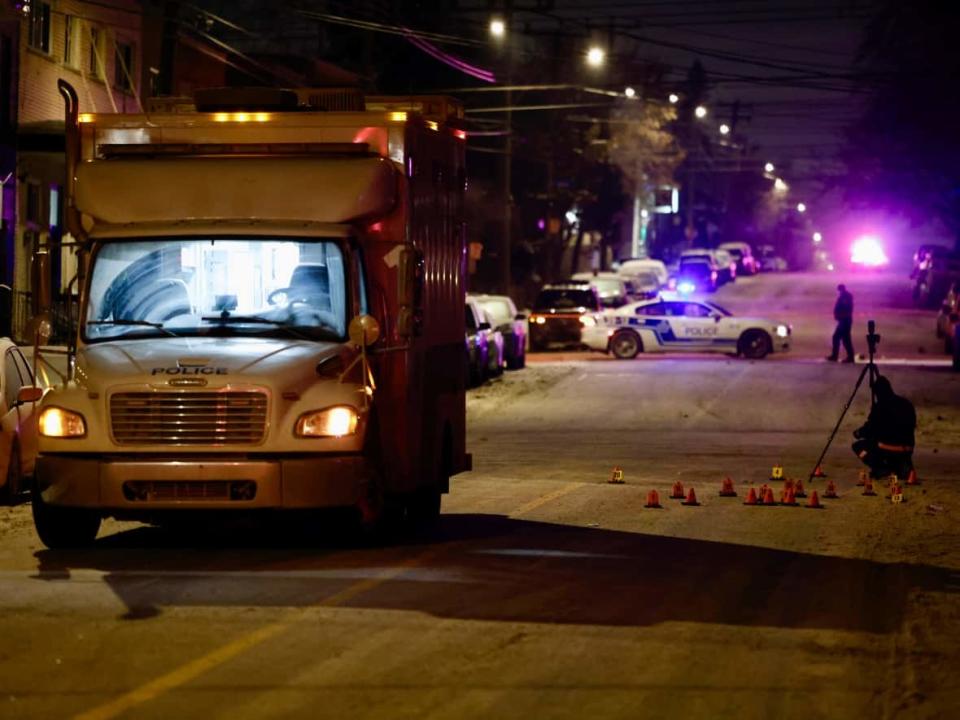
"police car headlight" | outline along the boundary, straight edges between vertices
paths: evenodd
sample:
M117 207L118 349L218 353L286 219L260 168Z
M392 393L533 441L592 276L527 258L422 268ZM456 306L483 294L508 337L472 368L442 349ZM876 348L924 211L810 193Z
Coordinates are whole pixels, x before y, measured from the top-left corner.
M38 429L41 436L55 438L83 438L86 434L85 420L82 415L59 407L47 407L40 414L38 420Z
M597 320L593 316L587 315L582 315L580 319L581 324L586 327L595 327L597 324Z
M309 438L326 437L343 437L355 433L358 421L358 416L355 408L348 406L335 406L326 409L305 413L298 418L295 429L295 434L299 437Z
M778 337L785 338L789 335L789 327L785 325L777 325L775 331L775 332Z

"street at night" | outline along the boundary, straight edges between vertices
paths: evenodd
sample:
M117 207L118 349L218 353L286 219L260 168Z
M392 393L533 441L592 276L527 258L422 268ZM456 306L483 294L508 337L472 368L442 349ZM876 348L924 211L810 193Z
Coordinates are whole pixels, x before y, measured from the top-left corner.
M132 524L108 523L89 550L55 551L42 548L33 531L28 504L2 511L0 713L8 718L217 717L583 717L948 717L957 704L960 556L955 540L960 494L955 485L960 377L916 351L933 333L929 323L910 323L915 311L898 307L900 279L888 274L850 280L863 299L863 318L877 316L884 348L913 348L882 369L917 406L919 421L916 463L922 485L906 488L906 503L892 505L884 485L867 498L856 485L858 462L849 450L850 431L864 419L869 395L861 390L823 466L841 495L824 509L743 506L748 492L768 482L771 465L782 463L788 476L807 477L861 368L826 364L813 334L831 329L810 304L808 349L761 361L697 355L604 362L599 355L541 354L525 369L470 393L467 434L476 469L454 480L436 537L380 548L267 538L251 529L195 537ZM795 308L797 290L823 280L798 274L750 278L724 290L727 304L747 303L760 282L777 301L768 308L774 315ZM677 479L696 492L701 506L685 507L667 497ZM717 496L726 475L734 480L738 497ZM650 489L658 489L663 509L643 508ZM614 465L624 470L624 485L608 484ZM823 495L825 478L807 485Z
M938 0L389 0L0 0L0 720L501 720L952 720L960 717L960 99L960 11Z

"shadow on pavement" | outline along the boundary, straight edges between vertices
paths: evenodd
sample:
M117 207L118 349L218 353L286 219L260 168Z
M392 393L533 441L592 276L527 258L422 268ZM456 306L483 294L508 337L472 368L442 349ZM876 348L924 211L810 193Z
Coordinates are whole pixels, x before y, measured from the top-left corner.
M408 566L340 606L421 612L445 618L618 626L651 626L665 621L889 633L899 629L911 591L958 591L949 568L830 557L725 543L534 522L495 515L445 515L438 536L430 541L380 548L264 545L208 536L201 543L152 528L140 528L105 538L86 551L38 551L40 581L63 582L79 571L98 571L128 609L124 619L150 619L167 607L216 606L292 607L320 606L334 594L392 568Z

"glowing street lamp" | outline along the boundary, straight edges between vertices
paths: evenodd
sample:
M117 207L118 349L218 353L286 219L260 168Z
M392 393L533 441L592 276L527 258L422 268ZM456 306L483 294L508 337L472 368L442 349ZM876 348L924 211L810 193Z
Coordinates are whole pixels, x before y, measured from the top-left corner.
M801 202L796 205L796 209L799 213L803 213L807 211L807 206L802 202Z
M502 19L494 18L490 20L489 29L490 34L495 38L500 39L505 36L506 28L505 23Z
M698 105L694 110L695 115L698 119L702 119L706 117L707 113L707 109L702 105Z
M724 123L719 126L719 131L721 135L728 135L730 132L730 126Z
M813 242L818 244L822 241L823 237L821 233L819 231L815 232L814 232L812 236Z
M775 191L781 192L785 192L788 188L788 184L779 177L774 180L774 187Z
M680 96L675 93L670 93L668 97L669 102L672 104L676 104L678 103L680 98L678 97Z
M588 49L586 59L589 66L596 68L601 67L604 63L606 54L604 50L596 45Z
M768 162L764 165L764 168L765 172L769 173L773 173L775 169L774 163Z
M634 88L627 86L624 91L624 94L628 99L632 99L636 97L636 92Z

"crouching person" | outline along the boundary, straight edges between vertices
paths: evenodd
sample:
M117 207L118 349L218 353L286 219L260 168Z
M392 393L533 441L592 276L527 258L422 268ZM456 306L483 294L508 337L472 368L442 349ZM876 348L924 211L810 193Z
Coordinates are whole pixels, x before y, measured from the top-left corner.
M872 478L878 479L894 474L903 480L913 468L912 457L915 439L916 415L914 407L909 400L894 393L891 383L885 376L879 376L874 384L876 400L865 424L854 432L855 441L852 446L854 452L870 469Z

